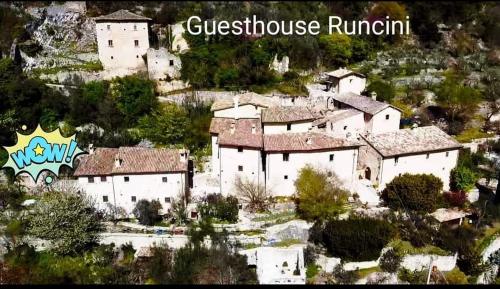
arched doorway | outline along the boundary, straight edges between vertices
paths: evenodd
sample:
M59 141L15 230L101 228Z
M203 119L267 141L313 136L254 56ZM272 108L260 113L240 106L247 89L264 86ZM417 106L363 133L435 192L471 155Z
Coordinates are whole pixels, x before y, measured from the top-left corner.
M371 170L368 166L365 170L365 179L370 180L371 180Z

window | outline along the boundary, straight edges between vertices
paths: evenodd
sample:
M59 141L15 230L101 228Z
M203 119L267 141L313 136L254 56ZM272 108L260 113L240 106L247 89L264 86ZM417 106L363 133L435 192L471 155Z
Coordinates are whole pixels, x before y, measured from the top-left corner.
M289 160L289 153L283 153L283 161L288 162Z
M198 213L193 211L192 210L191 214L190 214L192 219L197 219L198 217Z
M108 202L108 196L103 196L103 202Z
M124 178L124 182L129 182L129 177L127 176L125 177Z
M243 171L243 166L239 165L238 167L238 171L241 171L239 172Z
M332 162L333 162L334 158L334 154L330 154L329 157L329 161Z
M448 157L449 156L449 152L446 152L445 156Z
M389 120L389 116L390 117L388 113L385 117L386 120Z
M88 183L94 183L94 177L88 177Z
M110 30L111 28L111 26L109 25L107 25L107 30Z
M135 47L139 47L139 40L134 40L134 43Z
M108 40L108 45L109 47L113 47L113 40Z
M113 55L112 57L111 55L111 59L114 59Z
M136 55L136 58L139 58L139 55Z
M136 196L132 196L131 199L132 202L136 202Z
M287 131L290 131L291 129L291 124L287 124Z
M134 31L137 31L137 25L134 25L133 27Z
M169 60L169 66L173 66L174 64L174 60Z
M343 126L345 127L342 129L346 130L347 128L347 126Z
M396 165L398 163L399 157L395 157L394 161Z
M164 201L166 202L164 203L171 203L171 198L169 197L165 197Z
M238 152L243 152L243 147L238 147Z
M287 180L288 179L288 175L284 175L284 179Z
M428 152L426 155L426 159L429 159L430 154Z
M100 179L101 182L106 182L107 181L107 177L105 176L101 176Z
M166 183L168 179L167 177L162 177L162 182Z

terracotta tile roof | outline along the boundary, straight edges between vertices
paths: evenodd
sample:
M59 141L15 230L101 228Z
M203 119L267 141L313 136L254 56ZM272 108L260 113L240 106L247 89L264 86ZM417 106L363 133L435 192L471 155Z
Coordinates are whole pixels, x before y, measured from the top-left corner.
M327 111L322 118L318 119L311 124L315 126L323 124L329 121L333 123L342 120L359 114L363 115L363 112L353 109L339 109L341 110Z
M229 118L212 118L210 129L210 132L219 135L218 141L219 145L226 146L239 146L255 148L262 148L262 131L261 124L259 119L239 119L237 120ZM252 132L252 127L255 127L254 132ZM234 129L231 128L234 123Z
M323 133L315 132L307 132L303 133L286 133L280 134L264 135L264 150L267 152L292 151L306 151L323 150L361 146L361 143L346 139L336 138L327 135Z
M97 22L102 21L144 21L153 20L150 18L138 15L122 9L109 14L96 17L93 19Z
M343 94L333 96L334 99L358 110L373 115L379 112L388 107L392 107L395 109L400 110L392 105L372 99L372 98L356 94L351 92L341 93Z
M314 120L318 118L318 117L313 111L306 107L292 106L284 107L280 107L279 106L275 107L267 108L262 111L262 123L285 123L297 121L301 121Z
M270 98L253 92L249 92L238 95L234 97L238 99L239 106L250 104L266 108L278 105L278 103ZM234 99L224 99L222 100L217 100L212 104L211 111L221 110L234 107Z
M366 78L363 74L349 70L344 68L341 68L334 71L327 72L326 75L338 78L341 78L354 74L361 77Z
M187 160L183 162L180 156L182 151L189 153L185 150L160 148L130 147L122 147L118 148L96 148L94 153L83 156L79 165L74 174L76 176L108 175L119 174L159 173L187 171L188 167ZM115 166L115 158L121 159L121 165L118 167Z
M427 126L410 129L401 129L397 131L362 137L384 157L420 153L441 150L459 149L463 146L436 126Z

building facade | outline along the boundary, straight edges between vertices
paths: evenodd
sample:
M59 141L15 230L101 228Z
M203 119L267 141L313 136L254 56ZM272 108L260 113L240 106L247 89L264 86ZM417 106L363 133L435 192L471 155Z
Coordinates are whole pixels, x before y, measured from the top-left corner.
M188 150L143 148L139 147L121 147L119 148L97 148L88 155L83 156L79 165L74 174L78 179L78 185L81 190L93 199L100 210L116 213L126 217L131 215L134 208L139 200L144 199L149 201L158 200L162 206L162 213L167 213L171 208L172 202L180 196L188 192Z
M366 77L362 74L342 68L333 71L325 73L328 78L326 82L328 91L332 91L336 94L340 94L350 92L360 94L365 90L366 84Z

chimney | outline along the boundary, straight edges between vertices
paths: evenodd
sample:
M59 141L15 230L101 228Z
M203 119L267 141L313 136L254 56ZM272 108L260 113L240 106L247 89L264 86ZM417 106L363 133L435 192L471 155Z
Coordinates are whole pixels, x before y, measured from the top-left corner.
M253 135L254 134L256 133L256 127L254 123L252 126L252 131L251 129Z
M180 161L182 162L186 162L187 160L187 154L188 156L187 150L183 149L181 149L180 152Z
M306 144L310 145L311 143L312 145L312 138L311 137L307 137L306 140Z
M114 163L116 168L119 168L120 167L122 163L122 159L121 159L117 156L115 156Z
M91 142L88 146L88 150L89 154L93 154L95 150L95 149L92 143Z
M371 98L374 100L376 100L377 96L377 93L374 91L373 90L370 94Z
M233 134L234 134L235 130L235 123L236 122L232 121L230 129L230 133Z
M239 109L239 97L237 96L236 95L233 99L234 105L235 115L235 119L238 119L238 113L239 115L238 109L239 111L238 107Z

